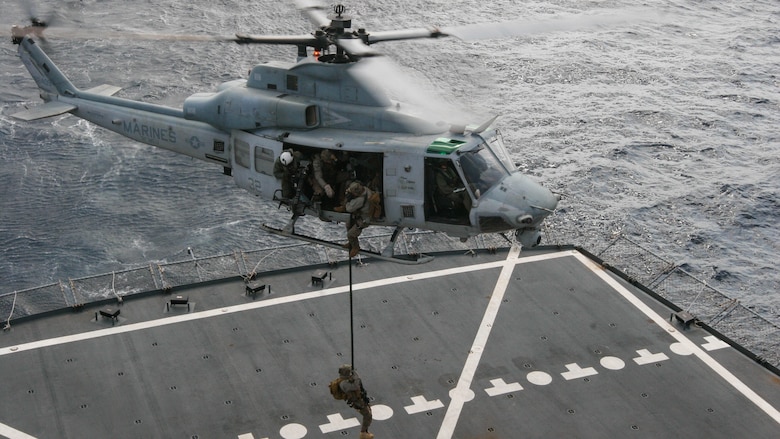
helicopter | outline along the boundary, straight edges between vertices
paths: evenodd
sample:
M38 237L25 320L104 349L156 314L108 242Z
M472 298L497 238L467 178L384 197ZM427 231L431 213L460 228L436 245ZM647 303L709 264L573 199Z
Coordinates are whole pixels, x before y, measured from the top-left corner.
M391 99L376 82L368 81L357 67L371 59L384 56L372 46L378 42L456 36L473 30L473 26L369 32L362 28L354 30L343 5L336 5L331 11L317 1L299 0L295 5L317 28L306 35L253 35L240 33L214 39L246 44L277 44L297 47L297 62L272 61L252 67L247 78L224 82L213 92L195 94L185 99L181 109L116 97L121 88L107 84L87 89L77 89L35 41L46 27L34 24L24 32L13 33L19 56L39 88L44 104L11 116L28 121L70 113L128 138L221 166L239 187L292 213L284 228L262 225L267 232L343 249L344 244L295 233L295 224L301 217L310 216L326 222L349 223L350 217L343 207L355 182L375 193L375 208L368 224L396 228L381 252L358 248L360 253L401 262L418 263L430 260L422 255L395 255L396 239L405 228L442 232L462 240L484 233L511 234L524 248L540 245L542 223L555 209L561 198L520 172L511 160L500 131L494 125L496 118L471 124L431 121L411 105ZM283 178L273 175L280 162L294 168ZM324 165L329 171L324 186L320 173Z

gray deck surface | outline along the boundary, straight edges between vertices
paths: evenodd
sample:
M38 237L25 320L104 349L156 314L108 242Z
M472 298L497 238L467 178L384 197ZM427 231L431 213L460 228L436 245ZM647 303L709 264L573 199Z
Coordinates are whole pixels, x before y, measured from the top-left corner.
M696 326L684 331L677 323L669 324L670 310L571 251L524 251L518 256L506 250L474 257L444 253L428 264L410 266L374 261L353 269L355 364L373 401L374 420L371 430L377 438L656 437L780 437L780 378ZM12 438L267 438L358 437L358 413L329 396L328 385L342 363L351 362L347 264L336 267L319 266L262 274L272 293L249 298L240 279L176 289L173 293L125 300L116 326L107 318L94 319L98 306L20 322L0 336L0 435ZM333 272L322 287L311 285L311 274L319 268ZM165 307L175 295L189 296L190 306Z

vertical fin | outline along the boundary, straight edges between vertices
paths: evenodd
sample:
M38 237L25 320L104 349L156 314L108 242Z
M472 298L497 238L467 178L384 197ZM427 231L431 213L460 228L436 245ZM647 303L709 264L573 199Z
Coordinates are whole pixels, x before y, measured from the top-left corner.
M20 42L18 52L21 59L40 89L48 93L74 96L78 90L56 66L46 54L41 50L33 39L27 36Z

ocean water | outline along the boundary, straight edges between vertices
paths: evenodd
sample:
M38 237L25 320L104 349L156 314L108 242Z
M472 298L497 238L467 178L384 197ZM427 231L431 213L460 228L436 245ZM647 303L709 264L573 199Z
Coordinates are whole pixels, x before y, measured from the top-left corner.
M644 2L641 7L627 0L518 2L505 0L384 1L344 1L357 26L377 31L409 27L450 26L525 18L536 32L519 37L470 42L448 39L386 43L376 46L407 71L415 93L424 90L484 121L498 114L497 123L519 168L564 197L548 226L549 237L577 235L602 243L621 232L774 321L780 320L778 259L780 242L780 4L775 0L748 0L732 4L685 0ZM16 47L6 40L0 47L0 294L56 281L187 257L188 246L199 256L266 247L282 240L259 230L263 222L284 223L288 213L237 188L220 168L127 140L70 116L26 123L10 119L10 115L38 102L36 86L16 56ZM178 107L189 94L214 90L221 82L244 77L251 66L271 60L294 60L294 48L106 37L113 33L228 35L237 32L277 34L310 32L312 26L289 3L266 0L250 1L136 2L83 0L34 5L39 16L53 14L60 29L77 28L92 38L50 38L41 45L75 85L85 88L105 83L123 87L119 96ZM5 29L24 21L25 9L16 1L0 0ZM306 233L324 234L323 225L311 221L299 224ZM614 19L594 27L594 18L606 14ZM568 17L565 26L553 25L559 17Z

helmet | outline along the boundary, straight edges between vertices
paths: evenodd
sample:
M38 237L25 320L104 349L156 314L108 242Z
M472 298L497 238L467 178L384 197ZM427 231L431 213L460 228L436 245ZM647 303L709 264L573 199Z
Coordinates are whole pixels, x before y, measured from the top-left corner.
M283 151L280 156L280 161L283 165L287 166L291 164L293 162L293 158L292 154L288 151Z
M355 181L350 184L347 190L350 194L357 197L358 196L362 195L365 190L363 186L360 182Z
M343 364L339 369L339 373L340 377L345 378L349 378L352 374L352 366L348 364Z

